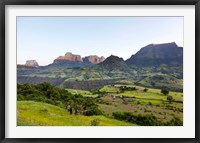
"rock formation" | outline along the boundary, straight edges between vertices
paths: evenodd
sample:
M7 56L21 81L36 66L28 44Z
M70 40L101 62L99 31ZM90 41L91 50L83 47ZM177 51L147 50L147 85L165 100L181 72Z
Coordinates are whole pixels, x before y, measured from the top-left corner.
M93 64L97 64L104 61L105 59L103 56L99 57L95 55L91 55L89 56L88 56L84 58L83 59L84 62L92 63Z
M72 54L71 52L67 52L64 56L59 56L58 58L54 60L54 63L76 63L91 64L97 64L105 60L106 59L102 56L103 57L99 57L95 55L91 55L83 58L79 55Z
M72 52L68 52L63 56L59 56L56 60L55 58L54 63L65 62L83 62L83 61L80 55L76 55L71 53Z
M39 66L39 65L36 60L27 60L25 65L28 66L36 67Z

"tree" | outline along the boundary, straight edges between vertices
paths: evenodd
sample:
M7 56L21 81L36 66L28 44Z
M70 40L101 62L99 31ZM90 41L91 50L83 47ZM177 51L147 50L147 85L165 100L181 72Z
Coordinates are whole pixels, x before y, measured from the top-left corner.
M161 92L162 94L167 95L169 94L169 90L167 89L162 89Z
M171 96L167 96L167 100L169 101L170 104L173 100L173 97Z

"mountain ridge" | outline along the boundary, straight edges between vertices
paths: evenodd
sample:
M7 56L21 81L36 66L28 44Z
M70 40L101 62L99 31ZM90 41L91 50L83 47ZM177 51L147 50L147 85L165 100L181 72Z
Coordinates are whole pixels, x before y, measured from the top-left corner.
M126 62L128 65L145 66L158 66L162 64L170 65L183 64L183 49L182 47L178 47L175 42L171 42L173 43L155 44L150 44L140 49L137 53L133 55L128 59L127 58Z

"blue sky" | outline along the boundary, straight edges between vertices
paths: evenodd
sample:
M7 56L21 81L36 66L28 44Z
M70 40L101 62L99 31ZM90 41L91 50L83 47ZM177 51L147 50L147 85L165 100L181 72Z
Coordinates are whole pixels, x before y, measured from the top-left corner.
M61 55L63 55L67 52L71 52L75 54L80 54L82 57L90 55L95 55L107 57L111 55L116 55L123 58L125 60L145 46L152 43L157 44L162 43L175 42L179 46L183 46L183 17L17 17L17 64L25 64L26 60L34 59L41 65L47 65L53 62L54 59Z

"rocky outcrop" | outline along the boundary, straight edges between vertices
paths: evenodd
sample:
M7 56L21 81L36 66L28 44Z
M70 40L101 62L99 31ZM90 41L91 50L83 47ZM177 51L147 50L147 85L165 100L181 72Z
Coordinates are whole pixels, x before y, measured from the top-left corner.
M40 66L39 65L36 60L27 60L25 66L29 66L34 67Z
M86 63L86 65L91 64L97 64L104 61L106 59L102 56L103 57L99 57L95 55L93 55L87 56L83 58L79 55L72 54L71 52L67 52L64 56L60 56L54 60L54 63L67 63L74 64L72 63L77 64L81 64L85 65Z
M56 60L55 58L54 63L65 62L83 62L83 61L80 55L76 55L71 53L72 52L68 52L63 56L59 56Z
M83 57L83 61L87 63L97 64L104 61L105 59L103 56L99 57L95 55L90 55L92 56L88 56L84 58Z
M157 44L151 44L144 47L139 50L136 54L131 56L132 57L128 59L127 58L126 63L130 65L143 66L158 66L162 64L171 65L178 65L183 64L183 49L182 47L178 47L175 42L171 42L173 43Z

